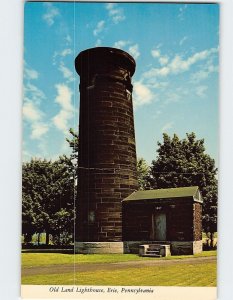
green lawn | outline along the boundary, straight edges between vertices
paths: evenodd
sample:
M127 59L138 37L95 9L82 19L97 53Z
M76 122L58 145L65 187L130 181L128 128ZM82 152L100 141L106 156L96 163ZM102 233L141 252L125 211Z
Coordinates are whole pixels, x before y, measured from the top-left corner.
M167 265L136 268L131 267L123 269L104 270L100 270L89 272L64 273L44 275L22 276L22 284L48 285L124 285L136 285L141 286L145 285L158 286L216 286L216 262L208 262L196 264L192 263L187 263ZM146 260L150 259L154 260L154 258L140 257L135 254L97 254L93 255L49 253L22 253L22 268L27 267L38 267L46 265L49 266L57 265L78 263L83 264L108 263ZM198 255L172 256L165 258L161 258L158 260L170 260L194 257L192 258L211 256L216 256L216 251L205 251Z
M140 257L136 254L97 254L91 255L77 254L73 255L73 254L49 253L30 253L24 252L26 253L22 253L22 266L24 267L49 265L64 264L83 263L109 263L129 261L136 261L152 259L152 260L155 258ZM194 255L171 256L164 258L160 258L160 260L164 260L179 259L194 257L195 258L197 257L216 256L217 251L204 251L200 254Z
M22 284L48 285L118 285L122 286L126 285L147 286L216 286L216 263L205 263L196 265L189 264L171 265L136 268L130 268L119 270L87 272L58 274L46 275L28 276L22 277Z

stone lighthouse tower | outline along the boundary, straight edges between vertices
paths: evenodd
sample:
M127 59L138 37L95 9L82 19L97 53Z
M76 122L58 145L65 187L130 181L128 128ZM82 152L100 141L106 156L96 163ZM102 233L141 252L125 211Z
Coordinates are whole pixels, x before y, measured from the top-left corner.
M124 253L122 237L122 205L121 201L137 189L136 158L134 125L132 99L132 89L131 78L135 71L135 61L129 54L119 49L104 47L98 47L83 51L77 57L75 61L76 70L80 77L80 109L79 132L78 188L77 211L77 216L75 244L76 252L83 253Z

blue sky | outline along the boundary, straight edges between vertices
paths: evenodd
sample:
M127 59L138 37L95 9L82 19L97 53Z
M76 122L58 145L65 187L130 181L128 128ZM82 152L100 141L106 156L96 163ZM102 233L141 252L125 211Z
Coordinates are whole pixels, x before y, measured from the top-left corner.
M137 156L145 158L149 165L156 156L157 141L161 141L163 131L172 136L175 132L180 138L185 138L185 133L194 131L198 138L204 138L207 152L217 161L218 153L218 80L219 23L219 6L215 4L199 4L111 3L51 3L25 3L24 48L23 152L23 161L29 160L33 157L44 157L50 159L55 159L62 154L68 154L70 150L65 139L69 136L69 127L78 129L79 99L79 94L78 90L79 78L74 69L74 60L80 51L97 46L104 46L120 48L128 52L135 58L137 66L133 80L134 90L133 94Z

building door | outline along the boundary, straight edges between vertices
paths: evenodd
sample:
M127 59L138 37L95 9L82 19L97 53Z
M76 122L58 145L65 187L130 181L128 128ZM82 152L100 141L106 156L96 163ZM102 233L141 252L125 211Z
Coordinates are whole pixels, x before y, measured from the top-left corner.
M164 213L156 213L152 215L152 232L153 240L158 241L165 241L166 239L166 214Z

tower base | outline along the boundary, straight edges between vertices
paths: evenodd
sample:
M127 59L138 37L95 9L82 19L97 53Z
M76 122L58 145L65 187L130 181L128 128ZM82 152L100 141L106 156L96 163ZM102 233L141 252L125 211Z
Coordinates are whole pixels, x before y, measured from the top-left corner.
M198 241L163 241L165 242L157 241L135 241L113 242L75 242L75 253L86 254L119 254L128 253L139 254L139 246L145 244L167 244L171 246L171 255L190 255L197 254L202 252L202 240Z
M124 246L123 242L75 242L75 253L86 254L123 254L124 252Z
M138 254L139 252L139 247L140 245L151 244L159 244L170 245L171 253L171 255L190 255L197 254L202 252L202 241L200 240L198 241L125 241L124 244L124 253L129 253Z

